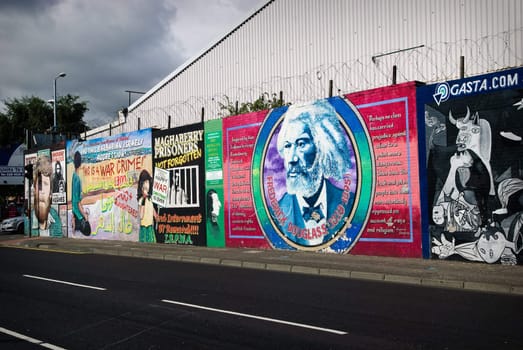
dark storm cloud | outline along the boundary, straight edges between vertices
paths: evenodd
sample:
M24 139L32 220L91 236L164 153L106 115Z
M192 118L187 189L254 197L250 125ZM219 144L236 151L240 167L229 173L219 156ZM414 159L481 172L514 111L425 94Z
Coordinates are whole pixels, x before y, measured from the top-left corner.
M25 1L15 0L2 0L0 3L0 13L26 13L24 14L32 13L37 13L43 11L59 2L59 0L29 0Z
M8 54L0 56L1 73L0 100L33 94L46 100L52 98L54 77L62 71L68 74L57 82L58 94L70 93L88 101L89 111L86 116L92 125L116 118L117 110L127 105L128 96L124 90L147 90L184 60L166 45L170 21L176 19L176 8L159 1L138 1L64 1L52 3L42 1L2 3L0 18L0 45Z
M203 1L199 0L111 0L7 1L1 0L0 5L0 101L34 95L46 100L53 98L53 80L61 72L66 72L67 76L56 81L58 96L69 93L87 101L89 110L84 118L90 126L97 126L117 118L117 111L128 104L128 95L125 90L147 91L173 71L187 59L209 44L216 32L222 32L249 14L238 8L249 3L250 7L264 0ZM132 95L133 101L140 96ZM1 111L4 103L0 103Z

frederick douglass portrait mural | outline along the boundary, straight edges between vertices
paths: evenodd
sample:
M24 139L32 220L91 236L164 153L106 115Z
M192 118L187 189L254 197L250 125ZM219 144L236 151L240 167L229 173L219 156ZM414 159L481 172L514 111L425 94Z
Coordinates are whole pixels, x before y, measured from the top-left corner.
M333 101L341 106L342 110L350 114L355 113L341 99L332 101L327 99L308 104L290 106L285 112L268 118L258 137L258 145L266 135L267 141L262 162L262 174L260 181L264 196L263 202L272 227L285 243L296 249L320 249L327 248L337 240L348 240L344 247L352 242L353 238L348 238L344 235L354 213L355 200L359 179L359 168L355 154L354 140L348 126L333 105ZM267 221L262 218L261 224Z

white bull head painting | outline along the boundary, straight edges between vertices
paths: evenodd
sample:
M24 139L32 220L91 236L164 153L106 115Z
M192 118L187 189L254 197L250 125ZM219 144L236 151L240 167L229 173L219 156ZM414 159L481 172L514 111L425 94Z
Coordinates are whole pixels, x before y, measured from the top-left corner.
M468 232L474 232L487 223L487 207L488 195L495 195L492 173L490 164L492 137L490 123L486 120L480 118L477 112L472 115L468 106L466 116L456 119L449 111L449 121L459 129L456 139L457 151L450 157L450 171L433 209L433 218L436 223L445 226L446 231L453 232L459 231Z
M455 120L450 110L449 112L449 121L458 128L459 132L456 138L456 144L458 147L458 151L463 151L467 149L474 151L485 163L490 163L491 149L491 130L489 122L483 119L480 119L478 112L471 116L470 110L467 106L467 112L465 117Z

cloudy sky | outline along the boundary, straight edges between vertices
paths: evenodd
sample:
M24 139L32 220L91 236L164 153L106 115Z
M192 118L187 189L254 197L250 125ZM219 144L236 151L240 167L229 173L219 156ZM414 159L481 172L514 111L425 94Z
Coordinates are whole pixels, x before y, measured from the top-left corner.
M53 99L53 80L61 72L66 72L66 77L57 79L57 95L67 94L78 95L82 101L88 101L88 110L84 119L92 128L116 119L118 110L128 105L129 94L124 90L147 91L183 63L216 41L268 1L265 0L37 0L0 0L0 110L5 111L3 101L24 96L36 96L46 100ZM138 98L139 94L132 94L132 101Z

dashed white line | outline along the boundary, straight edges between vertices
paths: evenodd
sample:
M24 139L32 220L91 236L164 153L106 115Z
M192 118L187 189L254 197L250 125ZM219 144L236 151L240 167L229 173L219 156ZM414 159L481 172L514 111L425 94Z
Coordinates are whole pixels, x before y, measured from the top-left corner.
M282 324L298 327L310 329L337 334L338 335L346 335L347 332L339 330L332 329L320 327L299 323L282 320L266 317L248 314L242 313L226 310L208 307L199 305L180 302L175 301L171 300L163 299L162 302L178 305L194 308L210 311L233 315L243 317L261 320L264 321Z
M38 276L24 274L23 276L29 278L37 279L42 280L69 285L75 286L78 287L88 288L98 290L106 290L106 288L104 288L93 286L81 284L70 282L42 277Z
M0 332L17 338L28 342L36 344L48 349L57 350L67 350L63 348L46 342L44 342L39 340L7 329L2 327L0 327Z

